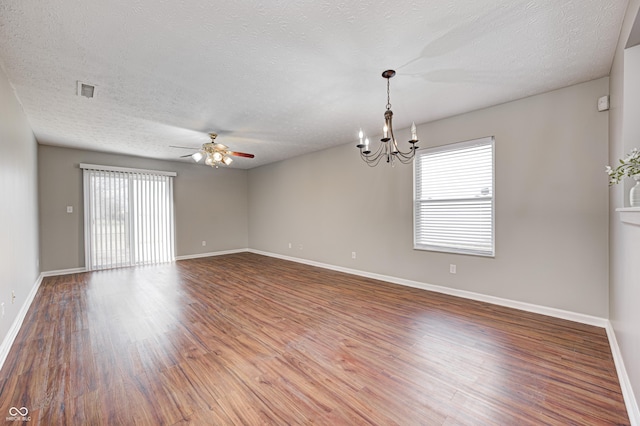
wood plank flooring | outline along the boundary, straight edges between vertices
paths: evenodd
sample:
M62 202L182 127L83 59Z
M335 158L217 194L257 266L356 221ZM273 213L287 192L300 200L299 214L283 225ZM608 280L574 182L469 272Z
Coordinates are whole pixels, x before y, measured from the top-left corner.
M62 425L294 424L503 425L629 424L604 329L410 288L247 253L158 265L45 278L0 374L0 417L7 416L11 407L28 407L31 424Z

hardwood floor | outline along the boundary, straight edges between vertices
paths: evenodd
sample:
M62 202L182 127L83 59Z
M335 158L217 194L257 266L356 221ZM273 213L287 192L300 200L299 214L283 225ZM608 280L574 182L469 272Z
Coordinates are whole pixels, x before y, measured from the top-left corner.
M629 424L605 331L599 328L251 254L245 253L153 266L45 278L0 374L0 417L7 416L11 407L28 407L31 424L79 425L158 424L371 424L428 425Z

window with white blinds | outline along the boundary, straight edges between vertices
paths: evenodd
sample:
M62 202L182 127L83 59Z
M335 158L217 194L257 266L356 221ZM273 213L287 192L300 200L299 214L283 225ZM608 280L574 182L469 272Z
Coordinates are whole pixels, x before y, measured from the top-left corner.
M414 198L414 248L418 249L488 256L494 256L494 137L488 137L479 139L417 151L414 168L415 193Z
M163 172L81 164L83 170L85 226L85 264L87 270L95 270L174 261L174 241L173 172Z

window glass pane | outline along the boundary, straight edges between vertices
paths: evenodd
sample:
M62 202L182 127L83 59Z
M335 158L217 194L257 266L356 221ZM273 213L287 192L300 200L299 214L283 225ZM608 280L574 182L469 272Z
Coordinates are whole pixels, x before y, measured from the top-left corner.
M494 204L493 199L494 177L493 168L493 138L491 137L419 151L416 156L414 171L415 185L414 204L414 248L421 249L494 256L493 221Z

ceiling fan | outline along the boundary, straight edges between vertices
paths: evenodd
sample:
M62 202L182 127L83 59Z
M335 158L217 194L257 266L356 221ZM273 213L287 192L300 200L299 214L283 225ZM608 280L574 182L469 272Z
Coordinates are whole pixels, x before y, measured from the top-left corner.
M232 151L225 145L214 142L218 135L214 132L208 133L212 142L204 143L200 150L192 154L183 155L180 158L192 157L194 161L199 162L204 158L204 164L217 168L218 166L223 165L229 166L233 160L230 156L234 156L248 158L254 158L255 155L241 152ZM194 149L187 147L172 146L176 148L189 149Z

